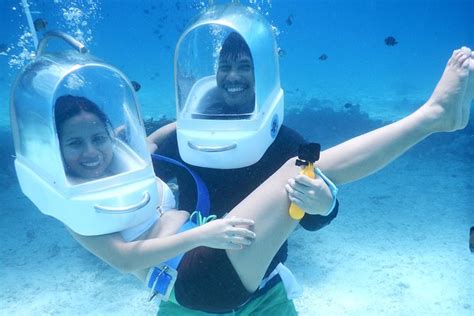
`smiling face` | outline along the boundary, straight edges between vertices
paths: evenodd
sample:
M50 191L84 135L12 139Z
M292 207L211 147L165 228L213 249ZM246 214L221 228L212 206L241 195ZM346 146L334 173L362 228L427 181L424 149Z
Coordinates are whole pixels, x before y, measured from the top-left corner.
M224 100L234 113L239 113L252 112L255 100L255 81L253 63L250 57L240 53L236 58L231 58L234 56L230 56L220 59L216 78L218 87L222 95Z
M248 113L253 112L255 104L255 84L254 67L250 49L242 36L235 32L231 32L224 42L220 52L218 68L216 78L218 88L226 104L229 113Z
M89 112L81 111L80 113L64 121L60 127L60 142L63 159L66 166L67 172L75 176L86 179L96 179L106 176L108 168L113 158L113 144L104 122L100 120L98 116Z

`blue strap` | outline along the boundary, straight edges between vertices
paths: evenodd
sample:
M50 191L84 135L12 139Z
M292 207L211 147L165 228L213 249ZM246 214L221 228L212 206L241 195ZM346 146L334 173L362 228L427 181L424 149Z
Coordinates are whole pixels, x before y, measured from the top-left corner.
M197 194L197 201L196 205L195 210L205 217L209 216L210 208L210 200L209 193L207 187L204 182L199 176L199 175L182 163L168 157L156 154L151 154L153 160L157 161L161 160L178 166L183 168L189 172L195 181Z
M150 268L147 278L145 282L146 286L151 290L149 299L150 301L156 296L166 301L169 297L172 289L176 280L178 267L181 260L184 255L184 253L168 260L162 264L154 267ZM179 233L196 227L196 224L189 220L183 224L178 232ZM199 212L195 212L196 214L200 214Z
M318 168L315 168L315 170L316 174L322 178L323 180L328 186L331 191L333 198L332 204L331 206L326 213L320 215L325 216L326 216L330 214L335 208L337 201L337 197L338 189L336 185Z

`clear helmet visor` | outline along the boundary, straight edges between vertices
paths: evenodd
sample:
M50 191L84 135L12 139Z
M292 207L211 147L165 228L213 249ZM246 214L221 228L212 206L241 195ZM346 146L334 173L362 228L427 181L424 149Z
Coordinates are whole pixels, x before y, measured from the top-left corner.
M139 117L136 100L128 82L118 74L110 71L106 68L96 67L84 67L65 76L56 90L54 104L54 123L61 152L61 158L67 181L71 184L78 184L136 171L145 168L149 161L144 140L143 130Z
M199 119L249 119L256 109L255 94L255 78L253 58L250 49L242 36L229 27L213 24L202 26L196 29L181 42L176 67L178 91L178 110L183 116Z

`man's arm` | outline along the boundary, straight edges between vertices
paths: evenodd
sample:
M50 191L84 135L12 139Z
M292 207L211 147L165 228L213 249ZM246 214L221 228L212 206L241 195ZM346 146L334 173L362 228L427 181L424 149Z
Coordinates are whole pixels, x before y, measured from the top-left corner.
M150 152L150 153L154 153L158 148L176 129L176 122L174 122L163 126L151 134L147 137L148 148Z

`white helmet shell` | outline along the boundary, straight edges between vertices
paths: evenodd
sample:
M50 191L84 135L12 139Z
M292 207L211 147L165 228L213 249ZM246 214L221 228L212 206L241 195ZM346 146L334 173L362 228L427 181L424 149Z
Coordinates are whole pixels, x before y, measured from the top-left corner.
M101 62L89 55L75 51L67 51L57 54L41 54L20 73L13 87L10 104L12 130L16 152L15 167L22 191L42 212L58 219L75 232L82 235L97 235L117 232L143 223L156 213L158 194L151 159L146 147L145 134L138 103L132 86L127 78L117 69ZM113 145L111 162L106 175L93 179L81 179L70 174L62 156L55 118L55 107L59 98L63 97L84 98L96 104L108 119L110 141Z
M284 98L280 83L277 47L272 28L261 14L255 10L235 3L214 6L200 16L185 31L179 40L175 54L175 79L177 98L177 136L180 155L185 162L196 166L225 169L245 167L257 162L273 142L283 121ZM234 44L229 44L231 37Z

